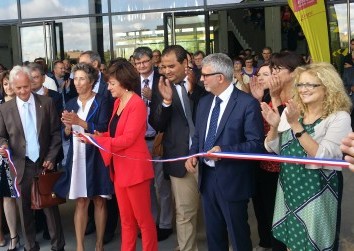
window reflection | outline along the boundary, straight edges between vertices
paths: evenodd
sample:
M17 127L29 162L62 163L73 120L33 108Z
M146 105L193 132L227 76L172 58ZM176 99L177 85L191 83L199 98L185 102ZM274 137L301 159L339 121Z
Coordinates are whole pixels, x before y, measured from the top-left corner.
M124 12L128 11L149 10L154 9L175 8L184 7L203 6L204 4L204 0L162 0L164 1L158 0L148 0L150 1L142 0L137 0L133 1L129 0L122 0L120 1L112 1L112 12Z
M207 5L215 5L226 4L230 4L239 3L243 1L244 0L207 0Z
M16 1L10 0L1 0L0 3L0 20L16 19L18 18L17 5Z
M130 55L132 55L135 48L141 46L148 46L153 49L163 49L164 45L163 17L163 13L139 13L141 14L121 15L112 17L113 34L113 38L114 56L119 57L129 58Z
M103 53L105 60L110 60L110 53L109 30L108 17L91 17L89 18L63 19L56 22L62 22L63 30L64 52L66 58L76 59L80 53L87 50L91 50L98 51L102 57Z
M175 15L175 30L176 44L182 45L186 49L190 52L194 52L198 50L206 51L206 45L205 24L204 15L188 16L181 16ZM211 38L209 39L213 40L213 25L210 28ZM170 29L169 32L173 32Z
M50 46L46 46L47 39L46 41L44 37L43 25L37 25L39 26L27 27L21 27L20 31L21 35L21 44L22 61L32 61L36 58L38 57L47 58L48 56L49 51L45 51L47 47L49 49ZM49 38L50 32L47 26L45 28Z
M53 0L27 0L25 1L21 0L21 10L22 18L34 18L43 17L64 16L73 15L94 14L108 11L107 4L107 0L94 0L96 1L88 0L74 0L76 1L68 0L59 0L61 1Z

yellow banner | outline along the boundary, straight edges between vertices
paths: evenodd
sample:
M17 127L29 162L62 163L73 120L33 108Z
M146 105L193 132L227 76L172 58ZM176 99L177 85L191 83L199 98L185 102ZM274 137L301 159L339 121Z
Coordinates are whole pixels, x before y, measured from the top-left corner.
M294 13L298 21L301 26L309 47L310 54L314 62L331 62L330 54L327 19L324 0L288 0L288 4Z

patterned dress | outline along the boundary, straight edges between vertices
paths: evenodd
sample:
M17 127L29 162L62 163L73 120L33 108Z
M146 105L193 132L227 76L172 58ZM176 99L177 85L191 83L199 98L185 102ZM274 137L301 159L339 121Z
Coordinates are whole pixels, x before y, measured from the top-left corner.
M311 250L332 250L335 242L337 223L337 214L341 193L341 172L332 170L318 169L306 169L303 165L282 163L277 190L276 202L273 220L273 234L277 239L281 241L292 251ZM281 134L281 155L290 156L307 157L306 153L290 129ZM318 120L310 125L302 125L310 135L314 135L314 126L318 124L321 120Z
M10 170L10 164L7 158L2 158L4 157L0 156L0 198L7 197L17 198L18 194L14 186L14 185L13 181L15 180L16 173L15 175L14 170Z

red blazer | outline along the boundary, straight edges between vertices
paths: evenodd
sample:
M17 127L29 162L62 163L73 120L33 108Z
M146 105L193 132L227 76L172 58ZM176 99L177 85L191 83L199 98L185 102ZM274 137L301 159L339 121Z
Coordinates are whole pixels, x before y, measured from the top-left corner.
M110 166L113 157L113 167L114 172L110 171L112 181L117 185L121 187L131 186L153 178L154 174L152 163L147 159L152 159L145 140L145 136L147 123L147 111L146 106L142 99L134 93L133 95L126 105L120 116L116 129L114 138L109 137L109 132L102 133L102 136L95 136L95 141L108 151L118 155L113 155L101 150L101 154L106 166ZM115 101L112 117L116 113L120 102L120 98Z

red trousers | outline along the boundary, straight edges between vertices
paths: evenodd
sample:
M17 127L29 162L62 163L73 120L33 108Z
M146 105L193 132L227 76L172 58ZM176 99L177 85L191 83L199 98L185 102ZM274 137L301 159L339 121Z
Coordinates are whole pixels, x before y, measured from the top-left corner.
M120 213L122 232L122 238L121 251L136 251L136 243L138 230L138 226L140 228L142 237L142 247L144 251L157 251L158 249L156 226L151 210L150 185L151 179L130 187L119 187L115 184L115 190Z

